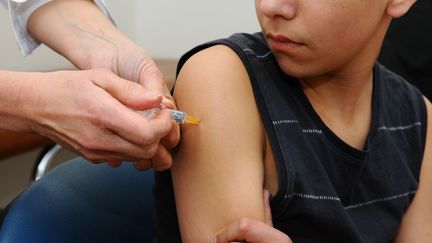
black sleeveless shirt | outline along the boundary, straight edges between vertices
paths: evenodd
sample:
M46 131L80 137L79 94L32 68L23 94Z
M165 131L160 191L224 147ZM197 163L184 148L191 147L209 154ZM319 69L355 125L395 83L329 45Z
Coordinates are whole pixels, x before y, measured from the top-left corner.
M220 44L230 47L240 57L248 72L257 105L273 150L278 169L279 187L277 194L272 197L271 204L274 226L288 235L295 243L311 242L378 243L391 242L401 222L403 216L414 196L418 187L419 176L425 145L427 117L425 104L421 93L402 78L377 63L374 68L372 120L364 151L355 149L343 141L328 128L316 113L296 79L288 76L282 72L267 45L261 33L251 34L236 34L227 39L210 42L195 48L183 56L178 67L178 72L189 57L203 49ZM181 242L175 208L170 171L156 174L155 196L157 211L157 242Z

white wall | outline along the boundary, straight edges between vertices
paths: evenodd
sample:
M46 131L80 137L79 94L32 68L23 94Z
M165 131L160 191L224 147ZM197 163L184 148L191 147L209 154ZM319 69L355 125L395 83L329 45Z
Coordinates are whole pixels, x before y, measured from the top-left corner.
M198 44L206 41L227 36L236 32L254 32L260 30L254 12L254 1L224 0L211 1L207 0L157 0L153 1L143 0L106 0L120 30L129 36L142 46L146 48L153 57L159 59L177 59L186 51ZM0 69L7 70L33 71L40 70L50 70L71 67L68 62L45 47L40 47L30 56L25 58L20 55L16 46L8 18L8 14L4 9L0 9Z
M26 71L36 71L40 70L44 71L71 67L71 65L63 58L55 54L45 46L39 48L31 55L25 58L21 55L15 42L15 38L11 29L8 12L0 4L0 69L3 70Z
M137 2L136 15L137 23L143 23L138 26L136 36L139 43L148 48L149 52L158 57L178 57L183 53L198 44L218 38L226 37L236 32L254 32L259 30L259 26L255 16L254 4L254 0L164 0L150 1L142 0ZM151 2L151 7L146 5Z

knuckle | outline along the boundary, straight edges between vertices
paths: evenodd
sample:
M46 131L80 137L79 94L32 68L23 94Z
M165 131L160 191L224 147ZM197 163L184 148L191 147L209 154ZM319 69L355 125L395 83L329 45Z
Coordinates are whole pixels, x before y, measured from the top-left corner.
M100 159L99 156L98 156L90 150L86 149L82 144L80 144L78 149L75 150L78 154L86 160L92 163L96 164L100 163Z
M126 103L131 102L134 98L138 97L144 93L144 90L141 85L138 84L134 82L128 81L126 82L122 82L121 86L120 86L122 90L121 94L128 94L127 96L123 97L123 98Z
M104 113L102 112L102 108L103 109L101 105L96 103L92 101L89 101L86 105L85 107L87 112L87 114L86 114L92 121L98 119L100 114Z
M117 161L113 161L115 160L111 161L107 161L107 162L111 167L116 168L121 166L121 162Z
M98 68L93 70L96 76L97 75L99 77L107 79L110 79L113 75L113 74L110 70L102 68Z
M88 117L91 123L96 126L101 127L105 126L106 124L106 109L102 106L98 104L95 104L88 107Z
M172 161L158 161L153 163L153 167L156 171L160 172L170 169L172 165Z
M157 141L165 139L171 140L171 137L170 139L172 129L171 129L173 125L172 126L172 121L161 120L161 127L160 131L156 132L151 132L151 137L149 137L149 141L151 141L153 142L157 140Z
M97 164L105 162L108 160L112 161L112 158L110 158L101 154L93 152L93 150L86 149L82 149L80 152L80 155L87 160L93 163Z
M166 135L170 133L177 124L173 121L172 122L171 116L168 116L168 119L164 119L163 122L163 126L166 130Z
M90 137L86 139L83 139L85 140L81 143L82 147L83 147L87 150L99 150L101 149L99 144L91 137Z
M170 134L168 134L167 138L164 142L163 144L168 148L173 148L178 145L178 144L180 140L180 133L178 125L175 125L171 131Z
M238 226L240 233L247 233L251 225L251 220L248 218L241 218L238 222Z
M140 162L135 162L133 163L134 167L138 170L146 170L151 168L151 162L149 161L142 161Z
M105 125L107 120L107 110L106 105L104 105L100 102L96 102L93 97L88 97L90 98L86 101L85 101L83 105L83 109L81 118L91 124L100 127Z
M163 77L162 72L158 69L156 65L153 61L148 55L143 61L142 63L141 70L141 75L145 75L144 76L153 78L158 79L162 79Z
M94 126L93 130L89 131L96 139L100 141L101 139L100 137L96 137L100 135L105 136L112 134L113 133L106 129L117 126L116 125L116 120L112 118L117 111L116 108L112 107L111 108L103 106L98 106L100 107L95 107L95 109L90 115L89 113L87 118L90 124L90 125Z
M153 142L154 144L155 140L157 140L155 132L152 129L148 128L144 131L142 140L144 144L148 146L152 146Z
M158 148L158 145L156 144L152 144L154 145L147 146L147 147L143 152L143 157L147 158L145 159L149 159L153 157L154 157L157 152Z
M101 161L99 157L98 156L91 153L88 153L84 154L84 157L89 161L93 163L97 163L95 164L101 163Z

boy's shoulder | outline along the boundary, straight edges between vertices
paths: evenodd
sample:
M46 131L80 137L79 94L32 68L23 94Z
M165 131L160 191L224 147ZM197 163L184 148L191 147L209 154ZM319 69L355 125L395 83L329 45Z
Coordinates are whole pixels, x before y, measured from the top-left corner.
M198 93L207 94L217 92L228 94L234 90L237 90L245 85L249 84L249 81L246 69L242 61L233 49L221 43L214 43L213 45L209 45L201 48L196 48L189 52L187 56L183 56L177 67L177 78L174 86L173 93L178 93L180 86L185 87L189 87L188 90L193 90Z
M245 33L237 33L230 36L226 38L223 38L207 42L199 45L187 52L180 58L177 68L177 75L181 69L184 65L190 58L198 53L203 51L212 56L217 55L223 55L223 53L213 52L211 50L213 46L220 45L224 45L228 47L233 51L233 55L234 53L241 57L247 55L254 55L259 57L263 57L270 54L270 50L261 31L253 34Z
M422 96L421 92L410 82L400 75L392 71L383 65L377 62L374 68L374 74L375 78L379 80L380 85L386 90L395 94L397 93L406 96L413 98L417 96L423 97Z
M421 135L420 137L425 137L427 124L428 110L427 105L428 103L422 93L413 85L401 76L388 69L381 64L377 63L375 66L374 71L375 80L374 97L378 99L379 108L382 124L392 122L398 122L401 124L409 124L416 120L416 124L422 124Z

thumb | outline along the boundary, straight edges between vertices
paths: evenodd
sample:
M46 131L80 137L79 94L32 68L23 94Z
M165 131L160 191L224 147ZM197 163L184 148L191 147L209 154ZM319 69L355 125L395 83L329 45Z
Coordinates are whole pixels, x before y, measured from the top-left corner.
M144 110L153 108L160 107L162 101L162 97L161 95L147 90L139 84L134 82L123 79L119 77L113 73L104 78L96 78L92 80L94 84L108 92L112 96L124 105L129 107L135 110Z

